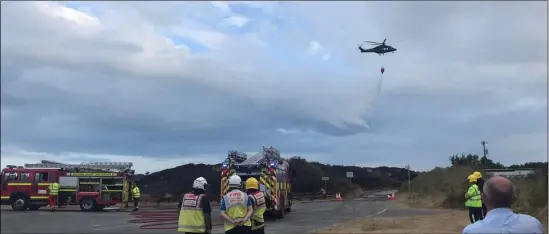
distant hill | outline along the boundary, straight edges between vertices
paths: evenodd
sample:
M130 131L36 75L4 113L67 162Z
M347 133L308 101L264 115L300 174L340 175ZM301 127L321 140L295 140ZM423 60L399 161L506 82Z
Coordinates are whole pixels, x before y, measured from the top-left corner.
M324 176L330 177L327 183L328 193L342 192L343 194L349 191L359 189L366 190L386 188L398 188L403 182L408 180L408 172L405 168L385 167L370 168L362 167L323 164L318 162L311 162L299 157L294 157L289 160L291 165L296 171L296 178L291 189L295 193L315 193L320 191L324 187L324 183L320 178ZM189 191L195 178L202 176L208 181L209 185L208 191L214 198L218 198L220 193L220 165L191 164L188 164L156 172L143 176L139 181L142 193L151 195L153 197L160 198L168 194L178 196L185 192ZM352 180L353 188L349 187L349 182L346 177L346 172L353 172L354 176ZM413 180L419 173L411 171L410 175Z

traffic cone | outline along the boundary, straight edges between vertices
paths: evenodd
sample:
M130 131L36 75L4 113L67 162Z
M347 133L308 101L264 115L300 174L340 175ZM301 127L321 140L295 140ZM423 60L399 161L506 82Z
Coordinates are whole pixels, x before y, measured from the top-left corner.
M391 200L395 200L396 198L394 194L394 193L390 195L388 195L388 199Z
M340 193L336 193L336 200L339 201L343 201L342 197L341 197Z

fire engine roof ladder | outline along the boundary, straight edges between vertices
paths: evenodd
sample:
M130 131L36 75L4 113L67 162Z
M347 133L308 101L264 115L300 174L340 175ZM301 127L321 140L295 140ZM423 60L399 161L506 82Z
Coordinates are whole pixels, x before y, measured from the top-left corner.
M279 161L281 160L280 153L278 150L271 146L272 147L263 147L261 152L258 153L241 163L247 165L264 163L266 159L270 160L274 160L272 159Z
M76 164L68 164L51 161L46 160L42 160L41 163L33 164L25 164L24 166L27 168L55 168L74 169L78 168L85 169L108 170L117 170L122 171L130 169L134 164L130 162L96 162Z
M228 159L236 163L241 163L246 160L247 160L247 154L242 152L232 150L234 151L228 151Z

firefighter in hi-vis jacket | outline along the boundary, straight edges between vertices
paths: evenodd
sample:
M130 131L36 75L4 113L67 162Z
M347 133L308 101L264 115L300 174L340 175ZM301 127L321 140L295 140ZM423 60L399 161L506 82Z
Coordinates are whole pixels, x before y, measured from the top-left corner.
M265 234L264 214L266 210L266 202L264 194L259 190L259 181L255 178L252 177L246 180L245 185L246 191L249 197L252 201L253 212L251 218L251 229L253 234Z

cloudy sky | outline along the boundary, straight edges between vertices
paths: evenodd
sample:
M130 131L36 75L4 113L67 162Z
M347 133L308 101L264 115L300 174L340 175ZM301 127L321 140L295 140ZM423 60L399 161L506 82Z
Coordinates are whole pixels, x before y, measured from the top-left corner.
M448 156L460 152L482 154L481 140L488 141L490 157L505 164L547 160L547 2L387 2L47 2L1 2L1 81L2 165L29 163L47 159L69 162L108 160L134 162L138 171L153 171L190 162L216 163L222 161L230 149L256 153L264 145L272 145L280 149L284 156L298 156L327 163L368 166L402 166L409 164L416 170L448 165ZM359 53L355 46L365 40L382 41L386 37L389 44L399 41L396 53L383 56ZM381 67L386 67L381 90L378 96Z

